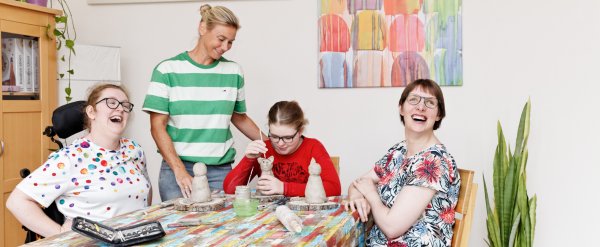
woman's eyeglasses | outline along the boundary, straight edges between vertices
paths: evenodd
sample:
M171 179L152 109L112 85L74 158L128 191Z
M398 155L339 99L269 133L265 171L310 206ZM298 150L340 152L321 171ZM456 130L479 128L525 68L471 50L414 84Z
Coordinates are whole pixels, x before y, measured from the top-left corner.
M422 101L420 100L424 100L424 103L427 108L434 109L436 108L438 104L438 100L434 97L425 97L417 95L411 94L407 97L406 103L407 102L412 105L417 105Z
M105 101L107 106L111 109L117 109L120 104L122 106L124 111L126 112L130 112L133 110L134 104L129 102L122 102L116 99L112 98L104 98L95 103L97 104L96 105L103 101Z
M294 138L298 133L298 131L296 131L293 135L280 137L278 136L273 135L269 133L269 135L268 136L272 143L278 143L279 141L283 141L284 143L288 143L292 142Z

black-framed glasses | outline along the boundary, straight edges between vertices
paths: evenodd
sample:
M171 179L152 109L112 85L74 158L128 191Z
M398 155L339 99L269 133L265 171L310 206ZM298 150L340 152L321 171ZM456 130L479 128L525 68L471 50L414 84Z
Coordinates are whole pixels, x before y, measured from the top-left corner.
M126 112L130 112L133 110L134 104L129 102L122 102L114 98L104 98L95 103L97 104L96 105L103 101L105 101L106 105L111 109L117 109L120 104L122 106L124 111Z
M272 143L279 143L277 142L282 141L285 143L289 143L293 141L294 137L298 134L298 129L294 134L289 136L285 136L279 137L280 136L275 136L269 133L269 135L268 136Z
M406 102L407 102L412 105L417 105L423 100L426 107L431 109L435 109L437 107L438 103L438 101L436 97L425 97L413 94L410 94L407 98Z

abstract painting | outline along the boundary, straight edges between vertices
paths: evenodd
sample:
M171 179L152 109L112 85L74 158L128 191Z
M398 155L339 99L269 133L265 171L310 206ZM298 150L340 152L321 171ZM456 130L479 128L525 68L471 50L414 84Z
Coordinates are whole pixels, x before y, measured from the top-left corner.
M416 79L425 78L433 79L443 86L461 86L463 82L462 69L462 0L319 0L319 17L318 21L319 39L319 88L398 87L402 87Z

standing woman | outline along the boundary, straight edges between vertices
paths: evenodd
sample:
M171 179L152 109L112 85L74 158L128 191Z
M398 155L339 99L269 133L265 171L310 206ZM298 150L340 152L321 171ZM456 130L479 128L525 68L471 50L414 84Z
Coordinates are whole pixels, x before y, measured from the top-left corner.
M454 159L434 134L434 130L438 129L446 113L442 91L435 81L424 79L419 79L410 84L404 89L399 102L400 118L405 127L405 140L391 147L372 169L351 184L348 193L348 201L344 203L346 210L358 211L363 222L368 219L369 211L373 214L375 224L370 233L366 243L370 246L450 246L453 234L454 212L457 203L460 184L460 179Z
M51 154L46 162L18 184L8 199L7 207L24 226L44 237L51 236L71 229L71 219L77 216L99 221L144 208L151 203L151 185L147 175L145 157L142 148L132 140L121 137L134 106L128 99L127 93L119 85L103 84L94 88L89 95L85 108L85 124L89 132L85 137L76 140L70 145ZM52 202L56 202L57 208L66 218L62 226L50 219L39 206L48 207Z
M310 175L308 167L313 159L321 166L321 176L326 196L337 196L341 194L341 187L339 177L332 163L331 158L322 143L316 139L303 136L307 121L302 110L296 101L281 101L274 104L270 109L268 115L269 137L266 141L256 140L248 144L244 157L240 162L226 178L223 185L225 193L233 194L237 185L246 185L255 175L260 177L257 183L257 189L266 195L280 194L291 197L296 196L304 196L306 185ZM273 156L273 176L269 175L263 176L257 158L263 155L267 157Z
M158 64L154 70L144 103L143 110L150 114L152 136L163 158L159 178L159 192L163 201L181 197L190 197L191 193L194 163L201 162L207 164L207 175L210 188L214 190L222 189L223 180L231 168L236 152L233 146L233 137L229 127L232 122L244 135L253 140L260 139L257 125L246 115L246 107L244 91L244 79L241 67L236 63L221 56L232 47L237 31L240 27L237 17L227 8L220 6L212 7L206 4L200 7L201 19L198 30L200 36L194 50L185 51Z

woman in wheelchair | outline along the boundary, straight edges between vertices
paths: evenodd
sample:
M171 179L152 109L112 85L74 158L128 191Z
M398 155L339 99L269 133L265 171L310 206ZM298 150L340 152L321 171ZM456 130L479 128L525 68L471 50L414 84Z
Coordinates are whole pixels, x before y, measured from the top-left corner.
M76 140L66 147L50 154L47 161L19 183L8 199L6 206L18 220L26 227L42 236L46 237L70 230L72 218L79 216L94 220L102 220L143 208L151 203L151 184L147 175L145 157L142 148L135 141L121 137L126 127L129 116L134 106L128 99L128 95L122 87L110 84L102 84L93 88L84 107L84 122L88 132L84 137ZM40 205L47 208L52 202L56 202L57 208L65 217L65 223L61 226L45 215Z

